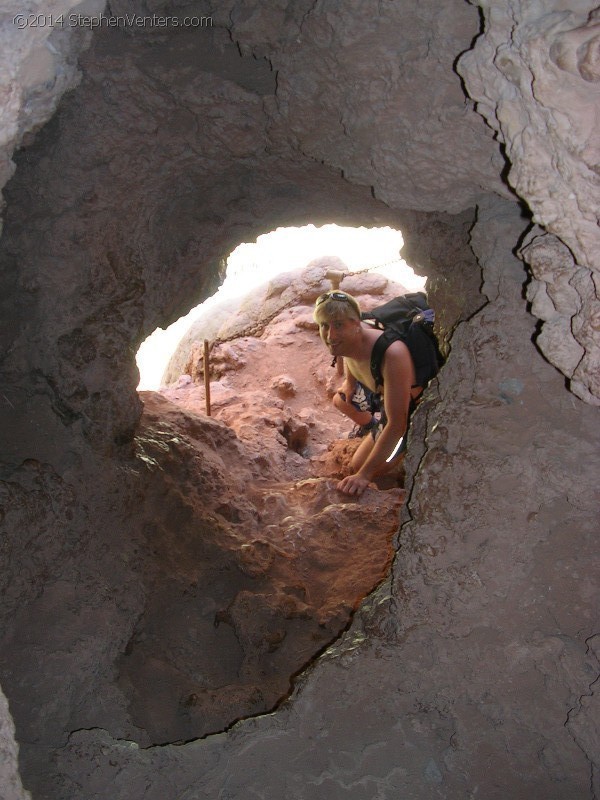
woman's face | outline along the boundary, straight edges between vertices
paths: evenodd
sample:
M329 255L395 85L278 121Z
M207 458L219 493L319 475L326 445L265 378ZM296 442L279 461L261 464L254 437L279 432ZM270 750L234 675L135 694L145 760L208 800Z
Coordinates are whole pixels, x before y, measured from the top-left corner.
M351 352L360 331L360 321L354 319L343 317L338 317L330 319L325 318L319 322L319 333L322 340L328 348L332 355L344 356L349 354L348 349L349 347Z

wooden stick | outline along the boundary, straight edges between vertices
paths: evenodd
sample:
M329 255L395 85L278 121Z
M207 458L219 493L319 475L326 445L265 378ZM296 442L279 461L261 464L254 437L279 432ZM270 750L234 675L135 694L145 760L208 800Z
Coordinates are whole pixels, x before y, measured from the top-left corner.
M341 282L347 273L335 270L328 270L325 274L326 279L330 280L331 284L333 290L338 290Z
M203 360L204 374L205 398L206 408L206 415L210 417L211 415L210 388L210 375L209 352L209 341L205 339L204 342L204 356Z

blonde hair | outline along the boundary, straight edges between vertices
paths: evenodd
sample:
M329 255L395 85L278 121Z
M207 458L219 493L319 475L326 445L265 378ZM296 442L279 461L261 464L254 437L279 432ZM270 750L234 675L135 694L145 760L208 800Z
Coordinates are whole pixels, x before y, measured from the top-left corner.
M322 294L317 298L313 315L314 322L319 322L325 319L347 318L361 320L361 313L358 301L352 296L344 292L336 290Z

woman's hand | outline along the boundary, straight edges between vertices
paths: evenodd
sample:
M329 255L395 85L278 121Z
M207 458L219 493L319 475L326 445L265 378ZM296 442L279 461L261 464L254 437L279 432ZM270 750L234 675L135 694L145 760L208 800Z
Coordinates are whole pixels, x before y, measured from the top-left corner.
M346 477L339 482L336 488L345 494L353 496L360 497L371 482L357 473Z

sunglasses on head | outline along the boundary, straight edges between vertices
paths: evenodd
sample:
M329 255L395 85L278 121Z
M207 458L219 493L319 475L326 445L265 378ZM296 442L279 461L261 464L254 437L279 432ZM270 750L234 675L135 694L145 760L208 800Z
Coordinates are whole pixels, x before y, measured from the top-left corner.
M350 304L350 305L354 305L353 301L350 298L346 293L339 291L331 291L323 294L317 298L315 305L317 307L327 300L332 299L337 300L344 301Z

